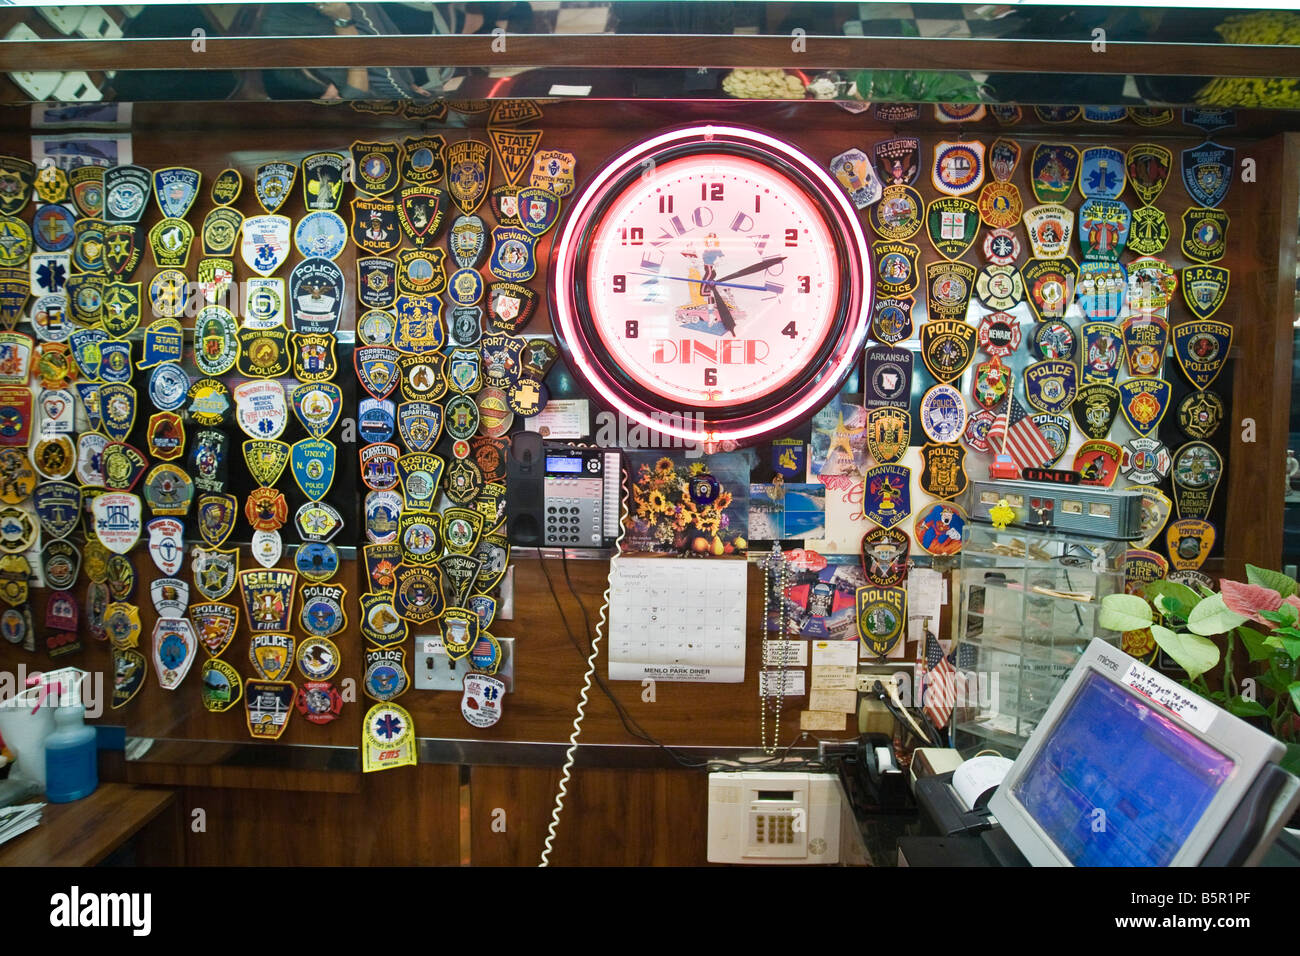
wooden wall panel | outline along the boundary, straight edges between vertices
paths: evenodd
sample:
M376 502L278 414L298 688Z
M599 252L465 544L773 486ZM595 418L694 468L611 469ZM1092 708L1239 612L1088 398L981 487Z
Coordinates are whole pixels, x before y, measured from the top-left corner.
M185 828L185 864L195 866L455 865L459 859L459 809L458 768L450 766L421 766L363 776L358 794L287 792L275 789L260 790L191 788L179 791ZM206 832L196 833L191 826L196 808L206 811Z
M705 773L673 770L653 771L579 770L573 774L549 862L555 866L693 866L707 863L707 778ZM476 767L471 769L471 855L474 865L537 866L544 846L559 777L558 771L507 767Z

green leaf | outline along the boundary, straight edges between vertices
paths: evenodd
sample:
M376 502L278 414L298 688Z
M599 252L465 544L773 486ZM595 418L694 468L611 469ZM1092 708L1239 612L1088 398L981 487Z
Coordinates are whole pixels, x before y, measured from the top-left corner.
M1220 659L1220 648L1211 640L1194 634L1178 633L1154 624L1151 629L1154 638L1159 646L1194 679L1217 665Z
M1196 634L1204 636L1226 633L1250 620L1226 608L1222 594L1214 594L1201 602L1192 610L1187 622L1189 630Z
M1287 690L1296 709L1300 712L1300 681L1289 683Z
M1193 590L1185 585L1164 579L1149 582L1143 589L1143 596L1149 599L1161 598L1162 612L1173 614L1184 620L1201 599Z
M1279 572L1247 564L1246 569L1248 583L1276 590L1283 599L1297 593L1297 584L1295 580Z
M1105 629L1123 632L1143 629L1151 626L1153 619L1151 608L1143 598L1135 595L1111 594L1103 597L1097 625Z
M1226 701L1226 709L1237 717L1254 717L1267 715L1267 710L1257 701L1250 700L1238 695Z
M1265 660L1271 657L1273 653L1267 642L1266 636L1250 627L1240 626L1234 631L1246 648L1251 661Z
M1275 666L1257 676L1258 683L1278 694L1286 694L1288 686L1292 680L1292 676L1289 671Z
M1278 645L1292 658L1300 657L1300 638L1296 638L1283 635L1278 637Z
M1294 743L1287 743L1286 747L1287 751L1280 764L1283 769L1294 775L1300 775L1300 744Z

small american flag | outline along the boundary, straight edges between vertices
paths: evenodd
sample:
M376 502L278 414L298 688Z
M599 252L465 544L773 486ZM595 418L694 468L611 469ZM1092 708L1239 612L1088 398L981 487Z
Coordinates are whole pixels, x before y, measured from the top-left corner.
M1055 457L1053 449L1021 404L1012 395L1009 399L1008 412L998 416L990 427L987 437L991 449L996 453L1006 452L1019 468L1042 466Z
M955 669L932 632L927 631L925 643L923 697L923 708L926 715L936 728L942 729L947 723L955 706Z

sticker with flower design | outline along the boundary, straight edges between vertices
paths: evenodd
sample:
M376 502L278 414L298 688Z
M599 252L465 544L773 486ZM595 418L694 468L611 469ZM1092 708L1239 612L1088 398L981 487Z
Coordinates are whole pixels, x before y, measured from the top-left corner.
M745 555L748 545L749 462L744 454L720 454L690 461L681 453L631 452L627 455L632 484L622 551L707 556Z

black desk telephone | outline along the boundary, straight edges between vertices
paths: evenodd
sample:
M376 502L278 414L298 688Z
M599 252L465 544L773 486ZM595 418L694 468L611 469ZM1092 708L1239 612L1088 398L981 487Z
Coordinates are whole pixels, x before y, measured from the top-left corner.
M621 454L618 450L573 448L563 444L545 442L539 434L525 431L513 434L507 464L507 533L511 543L520 546L588 548L606 548L617 538L621 495Z

